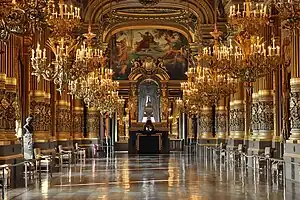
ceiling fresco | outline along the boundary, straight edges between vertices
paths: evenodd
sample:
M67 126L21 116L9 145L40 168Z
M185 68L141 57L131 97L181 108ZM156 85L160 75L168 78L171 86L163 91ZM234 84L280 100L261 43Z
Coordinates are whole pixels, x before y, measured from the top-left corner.
M127 80L131 70L134 60L140 60L142 61L148 57L151 57L155 60L159 59L163 59L163 62L170 77L170 79L177 80L182 80L186 78L185 73L187 70L187 54L186 49L188 42L186 38L181 34L177 32L171 30L159 29L143 29L139 30L135 29L131 30L122 31L114 35L111 40L110 44L112 45L111 60L114 72L114 78L118 80Z

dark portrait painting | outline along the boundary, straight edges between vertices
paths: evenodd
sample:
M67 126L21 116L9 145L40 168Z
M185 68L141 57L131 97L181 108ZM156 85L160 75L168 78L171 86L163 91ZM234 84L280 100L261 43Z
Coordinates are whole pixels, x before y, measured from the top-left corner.
M131 71L132 63L133 59L138 59L142 60L149 56L155 59L162 58L165 66L171 79L176 80L181 80L186 79L185 74L187 70L187 54L186 49L188 42L186 38L181 34L177 32L171 30L157 29L144 29L142 30L130 30L124 31L117 33L112 37L110 45L112 45L111 60L114 71L114 79L121 80L126 80Z

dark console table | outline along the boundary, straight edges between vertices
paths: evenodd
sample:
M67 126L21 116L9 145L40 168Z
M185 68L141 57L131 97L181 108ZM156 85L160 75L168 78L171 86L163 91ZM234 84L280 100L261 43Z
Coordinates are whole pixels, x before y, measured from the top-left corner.
M142 131L130 131L129 134L128 149L128 153L131 154L161 154L159 153L165 154L169 153L169 146L168 131L156 131L155 133L151 134L146 134Z

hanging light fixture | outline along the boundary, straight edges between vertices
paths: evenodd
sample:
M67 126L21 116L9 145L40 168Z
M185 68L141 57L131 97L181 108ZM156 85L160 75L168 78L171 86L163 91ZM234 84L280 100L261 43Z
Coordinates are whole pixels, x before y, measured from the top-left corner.
M229 41L230 67L230 72L234 78L238 78L242 82L249 86L259 78L264 76L276 69L277 69L281 62L280 47L275 44L275 38L272 39L272 45L267 46L266 43L259 34L259 29L267 25L269 14L264 4L254 4L247 0L244 4L243 9L240 9L239 5L234 5L230 7L229 24L239 31L234 35L234 41L230 40Z
M72 30L80 24L80 8L75 7L72 5L64 4L62 0L56 5L54 1L50 1L48 8L49 12L48 22L51 29L52 29L52 33L47 42L47 47L51 50L56 59L48 60L46 53L46 47L42 51L38 43L36 49L32 49L32 53L31 64L33 68L33 72L32 74L37 76L39 81L40 77L42 77L46 80L53 81L58 87L58 92L64 90L64 86L70 82L76 79L80 76L81 68L80 66L74 64L74 52L77 46L77 42L71 35Z

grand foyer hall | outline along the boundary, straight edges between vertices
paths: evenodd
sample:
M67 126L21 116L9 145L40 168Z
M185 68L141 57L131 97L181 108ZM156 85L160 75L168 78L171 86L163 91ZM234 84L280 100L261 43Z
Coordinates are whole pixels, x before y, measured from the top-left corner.
M280 0L261 1L241 0L40 0L0 0L0 176L1 198L9 199L143 199L297 199L299 194L300 170L300 74L299 49L300 7L298 1Z

